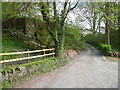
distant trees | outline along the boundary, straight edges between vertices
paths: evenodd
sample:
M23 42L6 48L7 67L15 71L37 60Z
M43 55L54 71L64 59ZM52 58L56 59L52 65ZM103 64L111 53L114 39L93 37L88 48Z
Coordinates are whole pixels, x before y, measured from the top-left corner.
M91 16L91 14L92 12L87 12L87 11L85 12L89 14L87 14L88 16L89 17L85 19L89 20L88 19L90 20L87 22L93 22L91 26L93 25L93 27L94 27L97 23L98 26L96 28L96 34L98 35L97 32L98 34L98 30L99 32L99 36L98 36L94 35L98 38L102 37L100 35L101 28L99 27L102 25L104 25L105 30L104 37L104 43L107 44L112 45L113 47L118 49L117 42L119 42L118 36L120 35L117 33L119 27L118 22L119 24L119 18L120 16L119 11L119 7L118 2L92 2L92 3L88 3L88 7L89 6L86 10L88 9L88 10L93 7L93 9L91 10L94 10L93 15L92 13L93 16ZM94 19L93 20L95 13L94 13L95 11L96 13L96 18ZM94 24L95 20L96 22L96 24ZM94 29L92 28L92 29L93 31ZM93 5L95 6L94 8ZM90 4L94 4L92 5Z
M120 37L120 14L118 17L118 40ZM118 11L118 15L120 12L120 2L118 2L118 9L119 7ZM119 40L117 45L120 50L120 40Z
M118 27L116 27L117 25L118 9L118 6L116 2L106 2L104 3L100 3L99 5L99 9L97 9L101 12L99 13L102 13L103 17L103 20L105 24L105 44L109 44L110 45L111 44L110 37L110 31L113 30L117 30Z
M105 39L105 43L108 44L110 44L110 36L109 34L111 29L115 29L114 30L118 27L116 27L117 23L118 11L118 6L117 2L87 2L89 3L85 3L83 10L82 8L83 13L82 15L87 19L88 23L91 27L91 29L94 35L95 34L99 31L97 30L98 28L100 33L100 24L104 22L105 26L105 37L106 35Z
M96 2L85 2L83 8L81 9L82 8L79 9L81 14L82 14L82 15L86 20L86 21L89 25L91 27L91 31L94 35L95 34L97 33L98 25L100 26L100 23L99 23L102 16L99 14L98 9L97 11L98 6Z

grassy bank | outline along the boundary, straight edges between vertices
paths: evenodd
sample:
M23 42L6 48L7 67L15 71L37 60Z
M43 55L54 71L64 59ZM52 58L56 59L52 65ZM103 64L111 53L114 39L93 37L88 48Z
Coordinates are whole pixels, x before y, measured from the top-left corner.
M18 39L15 37L9 36L11 35L2 34L2 52L7 52L18 51L30 49L34 49L34 47L32 47L26 44L22 41Z

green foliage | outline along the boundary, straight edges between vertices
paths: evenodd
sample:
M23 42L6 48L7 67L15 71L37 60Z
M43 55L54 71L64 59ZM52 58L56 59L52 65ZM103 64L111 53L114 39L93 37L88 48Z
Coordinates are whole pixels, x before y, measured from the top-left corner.
M104 55L108 55L111 50L112 50L111 45L103 44L104 43L99 43L98 46L100 50L101 50Z
M112 50L119 51L119 47L118 42L119 42L118 37L118 31L112 30L110 33L111 45L105 45L107 44L103 45L99 44L100 43L104 43L105 41L104 37L105 39L105 35L104 34L100 34L100 35L99 37L99 33L95 35L91 34L86 35L85 38L86 43L92 44L93 45L97 47L106 55L108 54L108 53L111 49L112 46ZM103 48L102 49L102 47L103 47ZM104 51L104 49L105 49L105 50Z
M85 36L85 41L88 43L93 44L91 45L96 45L97 44L97 40L95 35L93 34L89 34Z
M3 5L2 6L3 18L7 18L5 17L9 18L20 17L22 16L19 14L21 14L20 10L22 7L20 3L14 2L15 3L11 2L5 2L1 4ZM9 7L9 8L8 9L8 7Z
M111 30L110 33L111 45L114 50L119 51L120 51L120 45L118 43L120 42L119 37L119 32L116 30Z
M93 34L89 34L87 35L86 35L84 40L86 41L84 42L97 46L98 43L104 43L104 35L102 34L101 33L99 37L99 34L95 35Z
M102 21L106 21L110 22L110 27L116 29L118 28L114 26L118 25L117 24L118 22L117 18L118 20L119 12L119 6L117 2L94 2L96 5L95 9L97 10L97 13L98 11L103 18L101 18ZM108 14L110 15L107 15Z
M22 41L14 37L4 34L2 36L2 52L7 52L5 51L10 52L19 51L21 49L32 49L34 48L26 44ZM13 55L12 57L14 57Z
M14 66L10 67L12 66L8 67L4 67L4 70L2 71L6 70L4 71L10 72L12 68L13 69L16 67Z
M86 48L86 44L85 43L82 39L83 37L81 31L81 29L80 28L76 26L71 26L73 27L66 27L65 34L65 50L72 49L76 49L77 51L77 49L81 50Z
M94 45L94 46L99 48L102 52L104 55L108 55L108 53L112 50L111 45L103 44L105 42L104 39L104 34L100 34L98 33L97 35L91 34L86 35L85 37L85 41L90 44ZM100 36L99 37L99 35L100 35Z
M13 81L11 80L7 81L3 81L2 84L2 85L6 87L4 88L10 88L11 84L13 84Z
M48 67L53 65L50 64L57 65L55 64L59 63L58 67L60 64L59 62L62 61L67 60L63 57L55 57L57 58L53 58L48 60L37 61L26 64L22 65L19 66L21 67L25 66L23 67L30 67L35 65L39 65L42 69L44 66L44 68L48 66Z
M1 71L5 71L10 72L11 69L16 69L16 67L26 67L28 69L32 67L36 67L36 70L38 70L30 73L28 71L28 74L43 74L51 71L59 67L66 65L68 62L68 60L64 57L55 57L57 58L52 58L48 60L37 61L29 63L16 66L15 65L3 67L5 68ZM20 77L12 78L8 77L11 78L7 81L3 81L2 86L2 88L10 88L12 84L13 84L17 83L17 79L18 81Z
M0 52L3 53L13 52L17 52L23 50L21 51L29 49L33 49L35 48L31 46L26 44L22 41L18 39L15 37L9 35L3 34L2 37L2 50ZM24 56L22 55L9 55L7 56L2 56L0 59L1 60L13 59L19 57L20 56Z

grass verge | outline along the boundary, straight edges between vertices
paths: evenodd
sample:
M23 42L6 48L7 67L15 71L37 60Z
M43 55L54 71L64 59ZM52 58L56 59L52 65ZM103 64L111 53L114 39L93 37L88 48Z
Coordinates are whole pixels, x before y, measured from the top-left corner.
M118 62L119 59L120 61L120 58L115 57L105 56L106 59L112 62Z
M17 76L18 75L20 74L18 73L20 72L16 71L16 76L13 76L15 77L8 77L8 80L4 80L2 84L2 88L13 88L17 86L18 86L24 82L25 82L30 79L27 78L31 78L35 76L40 74L44 74L56 69L67 64L68 62L68 60L66 58L62 57L59 57L55 58L47 60L37 61L26 64L15 66L16 65L8 66L7 66L2 70L5 71L8 73L8 76L11 70L12 69L16 70L16 68L19 67L25 67L26 71L27 69L27 74L20 77L20 76ZM32 72L30 72L30 69L33 69L34 68L36 69Z

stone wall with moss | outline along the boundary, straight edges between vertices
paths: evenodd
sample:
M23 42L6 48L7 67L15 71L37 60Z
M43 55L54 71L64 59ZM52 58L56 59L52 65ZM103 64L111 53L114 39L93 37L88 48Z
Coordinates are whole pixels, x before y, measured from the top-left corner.
M63 66L69 62L69 60L65 58L61 57L57 58L53 58L48 60L36 61L31 63L25 64L20 65L16 66L15 65L9 66L4 67L2 71L2 82L3 80L2 87L5 88L9 88L11 84L16 83L14 82L18 82L16 81L20 79L19 78L23 77L28 74L29 76L29 74L33 74L34 72L38 72L42 74L43 73L49 72L59 67Z

